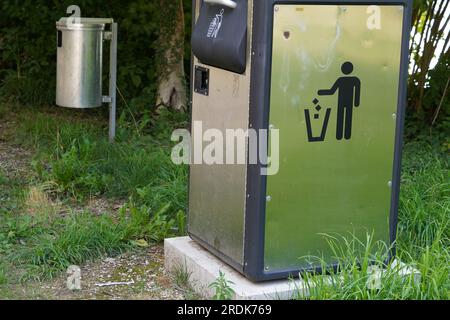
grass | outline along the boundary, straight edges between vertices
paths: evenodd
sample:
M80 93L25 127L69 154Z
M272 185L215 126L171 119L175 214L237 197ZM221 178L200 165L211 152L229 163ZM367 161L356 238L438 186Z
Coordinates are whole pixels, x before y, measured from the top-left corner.
M0 285L3 285L7 283L7 279L6 270L5 266L1 265L0 266Z
M435 152L428 144L417 142L407 145L405 152L405 158L403 165L400 211L399 246L401 251L416 253L413 257L417 259L421 250L415 250L417 247L424 248L431 246L436 242L443 241L448 245L450 237L449 219L450 215L450 189L448 163L447 155Z
M114 256L126 250L137 249L136 243L158 243L166 237L184 233L187 186L187 168L173 165L170 159L171 145L162 143L161 137L171 133L171 126L177 127L183 124L183 118L167 112L162 114L160 119L165 125L157 124L146 132L133 126L121 125L115 145L107 141L107 128L96 118L85 121L84 117L55 113L47 110L30 112L26 110L16 114L19 125L15 132L15 142L36 151L31 164L35 178L31 181L13 180L0 173L0 197L2 204L0 211L0 285L15 284L29 280L45 280L59 274L73 264L79 264L105 256ZM68 213L61 215L60 206L84 205L88 199L102 197L113 200L120 200L124 205L117 215L105 213L98 216L88 212L77 213L69 208Z
M176 286L178 290L183 291L186 300L200 300L201 298L195 291L192 287L191 283L191 279L192 273L188 271L185 264L181 264L176 266L172 272L172 276Z
M4 104L0 103L0 121L5 119L6 117L10 112L10 107L8 107Z
M413 275L405 277L400 276L398 265L391 263L385 266L387 248L382 244L373 242L369 235L364 243L352 236L326 237L341 270L337 273L333 272L327 277L308 274L304 275L311 299L358 300L402 299L425 300L450 299L450 200L447 155L441 153L424 142L413 142L406 145L403 166L397 247L398 259L420 272L420 281ZM371 273L374 269L382 270L379 283L374 287L370 285ZM305 299L299 289L297 299ZM323 264L320 258L314 258Z
M12 180L6 177L5 173L0 169L0 204L1 202L0 211L0 215L3 213L12 211L20 209L23 201L23 186L26 182L22 179L16 179Z
M72 215L65 219L57 219L54 221L33 221L33 229L37 226L41 230L23 234L20 238L20 245L16 245L15 251L10 253L8 259L18 261L21 266L25 266L26 270L23 280L32 277L39 279L43 277L51 277L66 269L73 264L81 264L89 260L108 255L115 255L124 251L127 247L127 243L123 237L119 226L111 221L111 218L106 216L96 217L88 213L84 213L79 215Z
M121 121L116 144L107 142L107 130L104 120L95 115L43 110L33 111L23 110L16 114L18 126L14 131L15 143L34 150L35 156L31 162L33 178L25 177L9 178L0 171L0 297L10 297L12 292L8 288L28 280L44 280L55 276L66 270L68 266L135 249L146 244L158 242L168 236L185 233L185 216L187 201L187 168L173 165L170 159L170 134L172 129L186 126L186 118L166 111L157 119L145 118L140 122L131 124ZM340 274L331 274L330 281L310 274L305 276L312 299L450 299L450 256L448 159L442 150L424 140L406 144L404 158L397 248L399 259L420 271L421 281L417 283L413 277L398 277L397 266L390 264L383 271L380 283L370 286L371 273L384 266L386 248L369 237L363 242L346 235L327 238L341 266ZM89 199L99 197L125 203L117 214L104 213L99 215L70 209L74 204L83 206ZM0 103L0 120L9 117L9 109ZM186 282L186 277L180 274L177 282ZM61 214L61 206L69 209ZM305 298L299 294L296 298Z
M72 264L78 265L106 256L115 256L127 250L138 249L134 244L136 240L154 242L161 242L164 238L178 234L178 228L174 219L170 219L161 212L152 215L150 211L134 210L128 214L124 211L117 218L106 214L96 216L88 212L76 214L72 213L64 217L43 210L32 216L25 214L20 215L14 214L2 216L3 222L0 227L0 252L4 253L0 256L0 276L7 273L6 265L12 263L15 271L19 271L13 281L19 282L32 279L38 281L53 277L64 271Z
M175 212L184 208L186 201L186 180L187 172L186 167L174 165L170 158L170 145L160 143L171 139L160 140L151 135L137 135L123 130L119 131L119 135L116 143L112 145L108 142L103 130L99 130L92 124L74 124L68 119L49 118L47 114L37 114L34 118L25 117L21 123L19 142L27 143L39 150L40 155L33 164L42 180L53 182L58 193L65 193L73 198L82 199L100 195L109 197L122 198L131 196L160 208L168 202L172 202ZM167 130L163 127L161 131Z

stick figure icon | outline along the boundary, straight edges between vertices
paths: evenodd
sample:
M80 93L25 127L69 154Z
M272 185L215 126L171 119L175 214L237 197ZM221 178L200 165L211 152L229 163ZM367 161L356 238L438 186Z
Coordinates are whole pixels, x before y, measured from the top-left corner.
M337 79L337 80L330 90L319 90L318 92L319 96L334 95L339 89L338 98L337 127L336 136L337 140L341 140L345 137L346 140L350 140L352 136L353 108L360 106L361 86L361 82L359 78L354 76L348 76L353 73L354 67L351 62L346 62L341 66L342 73L346 75Z

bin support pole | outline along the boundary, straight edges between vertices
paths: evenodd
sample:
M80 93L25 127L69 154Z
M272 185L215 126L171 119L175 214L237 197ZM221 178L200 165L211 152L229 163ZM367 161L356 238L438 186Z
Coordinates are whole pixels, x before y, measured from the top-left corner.
M116 93L117 89L116 85L117 77L117 53L118 31L118 24L113 22L111 26L112 30L110 48L110 67L109 90L109 99L110 97L109 106L109 140L112 144L115 140L116 130Z

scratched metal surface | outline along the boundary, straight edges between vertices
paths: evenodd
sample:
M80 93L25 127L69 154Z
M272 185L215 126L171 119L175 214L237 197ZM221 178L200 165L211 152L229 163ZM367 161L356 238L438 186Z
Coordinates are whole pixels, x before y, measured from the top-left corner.
M322 234L349 236L351 232L364 241L367 232L374 235L375 240L389 242L389 223L391 192L388 182L392 180L396 123L394 115L397 109L398 99L403 10L398 6L380 6L381 13L381 29L368 29L368 6L304 5L277 5L274 14L272 76L270 123L280 130L280 174L268 178L268 194L272 199L267 205L265 248L266 271L300 267L310 267L311 263L299 258L311 255L324 257L328 263L334 262L333 256ZM318 96L318 89L330 89L338 78L344 76L340 67L348 60L354 65L353 76L357 76L361 83L361 102L359 108L353 108L353 127L351 140L337 140L337 128L338 92L328 96ZM330 115L328 129L323 142L309 142L305 110L309 110L312 134L319 139L328 108ZM315 109L316 104L321 106L320 112Z
M199 165L193 164L190 169L190 188L188 226L189 232L238 264L242 265L244 257L244 230L246 195L246 182L247 168L246 164L232 165ZM249 115L250 82L251 64L250 49L251 43L249 38L246 73L242 75L202 64L194 57L194 65L202 66L210 69L210 91L208 96L193 93L192 116L192 122L201 121L203 126L203 130L216 129L222 132L225 138L226 129L248 129ZM248 1L248 30L251 30L253 1ZM197 133L193 131L193 139L198 138Z

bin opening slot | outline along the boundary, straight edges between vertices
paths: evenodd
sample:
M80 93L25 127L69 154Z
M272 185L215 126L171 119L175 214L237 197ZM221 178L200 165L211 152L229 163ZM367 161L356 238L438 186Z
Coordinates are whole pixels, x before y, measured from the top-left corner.
M62 47L62 31L58 30L57 33L57 43L58 47Z
M195 92L201 94L208 96L209 94L209 69L198 66L196 66L195 69L195 76L194 80L195 84L194 89Z

